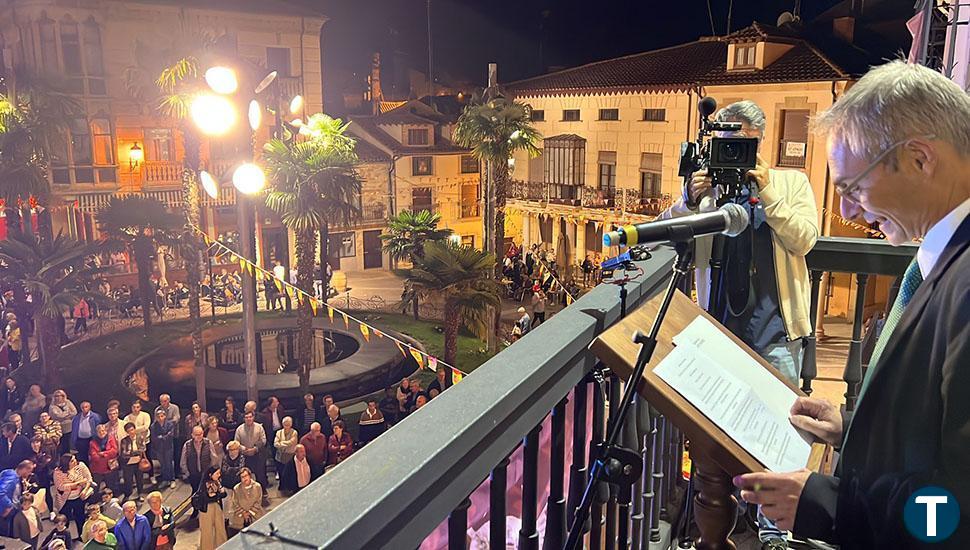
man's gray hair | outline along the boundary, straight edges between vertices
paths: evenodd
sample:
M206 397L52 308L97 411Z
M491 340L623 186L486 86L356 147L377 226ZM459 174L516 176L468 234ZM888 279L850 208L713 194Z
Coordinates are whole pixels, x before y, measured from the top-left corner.
M970 96L955 83L938 72L923 66L896 60L872 69L854 85L830 108L815 119L814 130L820 135L833 136L844 144L855 157L870 160L895 143L911 138L930 135L953 146L961 156L970 156Z
M749 100L743 100L728 105L718 111L714 119L719 122L739 122L746 123L763 134L766 127L766 120L764 112L757 104Z

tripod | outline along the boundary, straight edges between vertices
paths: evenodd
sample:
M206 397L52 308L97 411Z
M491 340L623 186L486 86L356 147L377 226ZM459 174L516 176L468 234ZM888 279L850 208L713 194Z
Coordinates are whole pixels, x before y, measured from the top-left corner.
M639 329L633 336L634 342L641 345L630 381L626 384L615 418L609 427L606 439L596 445L597 451L588 482L572 522L564 550L575 550L580 548L584 525L589 515L598 484L605 482L618 485L620 494L629 493L642 470L642 457L634 450L619 446L617 442L623 428L625 418L636 393L637 384L654 353L660 328L674 294L688 273L692 261L691 245L695 235L691 227L678 225L671 228L670 233L675 246L677 257L662 303L649 333L645 336ZM621 305L625 307L625 287L621 287Z

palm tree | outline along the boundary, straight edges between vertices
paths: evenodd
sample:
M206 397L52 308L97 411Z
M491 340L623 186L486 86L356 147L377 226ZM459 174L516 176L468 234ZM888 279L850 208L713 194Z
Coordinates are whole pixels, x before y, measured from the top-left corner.
M485 229L485 250L494 253L497 259L504 255L504 236L506 188L509 177L508 161L517 150L526 150L531 157L540 154L536 144L542 136L531 124L531 107L500 96L482 103L474 102L467 105L458 120L454 135L455 141L459 146L469 148L482 163L486 172L488 188L484 225ZM500 263L496 263L495 278L501 276Z
M139 290L145 336L149 334L152 325L151 314L155 293L150 280L153 269L153 261L159 244L177 244L180 228L177 216L169 212L164 204L156 199L135 195L122 196L113 196L109 204L97 212L98 229L103 232L113 244L124 246L132 255L138 271Z
M424 244L424 256L415 258L415 267L410 271L409 282L421 295L441 297L444 301L444 333L445 337L444 361L454 367L457 351L457 339L459 327L463 324L481 338L490 330L489 308L498 308L500 304L498 285L491 277L496 256L471 247L447 241L432 241Z
M347 124L323 114L315 114L309 118L300 137L270 140L264 147L263 157L273 188L266 196L266 205L280 216L283 224L295 233L297 287L312 295L314 260L318 232L323 250L329 250L329 224L349 225L360 216L361 179L355 168L358 161L354 148L355 141L345 134ZM309 383L312 337L312 311L309 303L304 302L299 306L298 321L298 359L300 363L299 375L301 388L304 392Z
M437 225L441 218L440 214L424 210L416 213L405 209L388 220L387 233L381 235L384 252L389 254L392 259L396 261L408 260L413 264L417 258L422 257L424 253L423 249L425 242L445 240L453 233L450 229L438 229ZM415 319L419 319L419 304L416 296L411 288L407 288L407 294L412 295L413 313Z
M82 244L61 235L48 239L35 235L15 234L0 242L0 280L25 287L31 296L40 349L42 379L48 384L56 383L57 374L55 368L60 350L60 334L63 329L58 321L83 298L90 301L97 301L104 298L96 292L95 278L103 269L91 267L90 259L100 251L100 244Z

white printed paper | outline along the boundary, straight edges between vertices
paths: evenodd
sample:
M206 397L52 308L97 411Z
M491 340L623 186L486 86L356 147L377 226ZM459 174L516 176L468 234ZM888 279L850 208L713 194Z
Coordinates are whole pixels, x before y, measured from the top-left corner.
M675 348L653 371L743 448L772 471L783 472L804 468L808 462L811 446L789 422L789 410L797 395L765 369L702 316L674 338Z

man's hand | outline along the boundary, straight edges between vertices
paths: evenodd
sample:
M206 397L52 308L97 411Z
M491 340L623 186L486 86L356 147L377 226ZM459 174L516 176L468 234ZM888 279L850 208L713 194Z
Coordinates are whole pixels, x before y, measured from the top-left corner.
M689 186L689 192L691 201L695 203L699 201L700 197L709 192L712 188L712 177L708 174L707 170L699 170L694 172Z
M764 472L744 474L733 479L734 485L741 490L741 498L748 503L761 505L762 514L773 521L780 530L787 531L792 530L794 523L799 499L802 491L811 473L807 468L793 472L783 473Z
M836 446L841 443L843 430L841 413L836 406L825 400L807 397L798 397L790 410L790 421L793 426L814 436L819 441Z
M759 189L764 189L770 184L769 165L758 153L755 169L748 171L747 175L757 183Z

